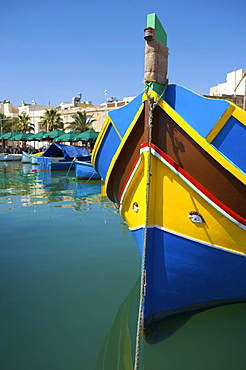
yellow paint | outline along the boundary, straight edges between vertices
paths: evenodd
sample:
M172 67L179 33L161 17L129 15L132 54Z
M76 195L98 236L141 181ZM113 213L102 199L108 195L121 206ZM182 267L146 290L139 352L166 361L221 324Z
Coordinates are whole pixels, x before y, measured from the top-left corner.
M206 138L207 142L211 143L221 130L232 115L232 114L235 109L235 107L234 106L230 104L224 113L214 126Z
M185 236L191 238L207 243L224 248L246 254L245 231L224 216L198 194L176 174L157 158L151 155L151 183L150 192L149 225L156 225ZM129 228L135 228L145 224L146 207L145 207L147 175L147 163L148 153L142 152L142 160L126 192L121 210L121 214L128 224ZM196 211L201 214L206 223L193 223L188 217L190 211ZM136 213L133 209L133 205L135 201L139 208Z
M176 111L163 100L161 99L159 106L187 133L190 137L219 163L246 185L246 176L212 146L208 143L207 139L202 138ZM246 114L243 110L232 103L230 103L231 107L229 107L225 113L218 122L218 127L224 124L224 121L230 114L244 124L245 124L246 120ZM159 96L159 95L153 91L149 92L149 96L153 97L156 102ZM143 94L142 100L144 101L148 99L146 94ZM210 134L212 135L213 129Z
M246 112L239 107L237 106L235 106L235 110L233 112L232 116L244 125L246 126Z
M161 100L160 105L161 108L180 126L192 139L210 155L220 164L228 171L231 173L242 182L246 185L246 176L229 161L222 155L211 145L194 130L182 117L178 115L178 113L169 106L165 101Z
M93 167L95 165L96 157L100 147L105 134L111 122L110 118L108 115L105 120L101 130L95 143L95 145L92 152L92 163Z
M122 138L116 126L112 120L111 119L111 123L114 128L116 132L119 137L120 140L122 140Z

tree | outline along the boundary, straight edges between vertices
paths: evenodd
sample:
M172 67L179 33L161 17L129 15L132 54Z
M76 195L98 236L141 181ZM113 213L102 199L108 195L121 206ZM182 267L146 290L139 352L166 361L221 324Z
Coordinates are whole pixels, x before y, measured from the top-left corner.
M81 132L81 133L88 130L89 129L91 129L92 123L96 120L92 117L94 116L87 116L85 111L83 112L78 111L78 112L72 115L71 117L72 117L74 121L70 123L71 124L67 127L69 128L76 131Z
M29 132L34 131L35 125L32 123L31 123L29 115L28 115L25 113L22 114L18 116L18 120L15 124L16 129L21 132Z
M63 129L64 125L61 116L56 109L49 109L51 110L46 109L44 116L40 117L41 119L41 126L47 131L52 131L56 129Z
M12 130L12 122L11 117L7 117L5 114L1 113L0 114L0 125L1 123L0 131L2 130L3 133L6 133Z

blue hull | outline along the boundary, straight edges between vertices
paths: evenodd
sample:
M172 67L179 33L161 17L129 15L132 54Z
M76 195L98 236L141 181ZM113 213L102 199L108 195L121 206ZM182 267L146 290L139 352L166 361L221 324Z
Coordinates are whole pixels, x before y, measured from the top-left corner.
M75 172L76 178L81 179L98 179L102 178L100 176L93 167L91 163L90 162L76 161L75 162Z
M205 309L231 303L241 302L246 300L246 259L245 255L230 252L207 245L196 242L167 232L157 228L149 228L148 232L146 254L146 293L144 307L144 323L146 328L156 322L179 316L183 314L188 315L201 311ZM141 253L143 253L144 228L132 231L132 232Z
M39 169L42 171L64 171L70 169L74 169L75 167L75 165L71 158L71 160L67 160L63 158L57 159L59 158L45 157L39 157L38 159Z

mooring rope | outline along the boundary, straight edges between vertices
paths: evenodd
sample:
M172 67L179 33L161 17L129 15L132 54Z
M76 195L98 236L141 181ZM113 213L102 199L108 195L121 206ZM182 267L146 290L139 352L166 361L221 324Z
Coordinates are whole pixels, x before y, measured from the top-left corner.
M76 157L74 157L73 160L72 160L66 175L65 177L66 179L68 175L72 166L73 162L76 161Z
M143 306L146 286L146 272L145 265L146 261L147 239L148 226L149 214L149 199L150 195L151 161L151 152L153 121L153 114L154 110L159 104L165 92L167 85L165 85L162 94L158 98L155 103L153 98L149 95L147 87L145 90L146 95L148 99L149 106L148 117L148 133L149 131L148 140L148 167L146 187L146 211L145 220L144 241L142 261L141 272L140 293L139 306L137 327L136 340L135 351L135 355L134 370L138 370L139 362L140 349L140 345L141 329L143 325L143 309L142 311Z

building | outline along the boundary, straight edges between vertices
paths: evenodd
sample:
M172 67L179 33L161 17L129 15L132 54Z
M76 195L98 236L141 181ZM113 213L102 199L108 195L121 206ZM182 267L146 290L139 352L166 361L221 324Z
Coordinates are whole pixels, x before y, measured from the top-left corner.
M129 103L133 98L133 97L124 98L122 101L119 101L115 98L107 98L107 102L103 103L99 106L94 106L91 101L82 102L81 100L82 94L78 94L78 97L71 98L71 103L65 102L60 103L59 106L43 105L38 105L36 102L32 101L32 103L26 103L22 100L21 106L14 106L7 100L0 102L0 112L11 119L18 118L19 115L25 114L29 116L31 121L34 125L35 129L34 134L44 129L41 124L41 117L44 116L46 110L55 109L60 114L62 119L64 123L64 131L68 131L68 126L73 120L72 115L78 112L83 112L85 111L88 116L92 116L95 120L92 124L93 129L98 132L100 131L107 114L111 110L119 108ZM37 143L36 147L40 147L44 143Z
M244 96L246 93L246 78L244 78L246 71L245 69L241 69L237 70L234 70L234 71L227 74L226 81L225 83L221 83L216 86L210 88L210 96L236 95L240 95Z

